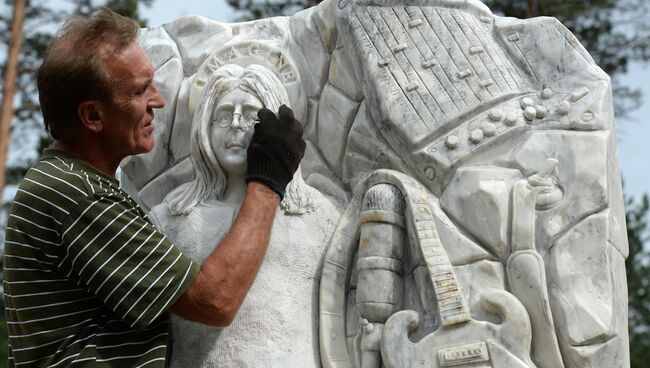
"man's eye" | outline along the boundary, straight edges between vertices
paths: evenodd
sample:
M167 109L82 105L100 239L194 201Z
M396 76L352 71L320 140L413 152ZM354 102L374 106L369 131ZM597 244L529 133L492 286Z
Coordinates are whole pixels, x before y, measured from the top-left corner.
M135 93L136 96L140 96L144 94L148 89L151 86L151 82L149 82L144 85L138 90Z

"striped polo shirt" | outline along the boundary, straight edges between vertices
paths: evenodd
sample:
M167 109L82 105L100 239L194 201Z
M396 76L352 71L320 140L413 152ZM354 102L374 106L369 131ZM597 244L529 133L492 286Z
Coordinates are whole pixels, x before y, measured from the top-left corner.
M46 149L39 163L29 170L18 190L10 210L6 233L4 268L4 287L9 340L9 367L164 367L167 352L169 319L166 311L188 288L200 267L181 253L164 235L156 230L136 203L120 188L117 180L63 151Z

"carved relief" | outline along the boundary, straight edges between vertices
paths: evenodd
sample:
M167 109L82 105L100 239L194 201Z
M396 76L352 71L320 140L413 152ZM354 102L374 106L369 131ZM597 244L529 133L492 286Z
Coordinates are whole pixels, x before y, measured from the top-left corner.
M297 179L293 199L313 198L322 206L314 212L299 210L302 205L285 203L273 235L268 267L299 258L319 282L319 291L298 285L286 293L304 308L300 311L277 308L284 321L257 316L269 331L222 333L199 348L204 355L229 349L234 353L271 335L266 352L247 358L233 353L217 362L232 366L417 367L574 367L629 366L624 261L627 251L620 177L617 167L610 80L560 22L550 18L526 20L496 17L480 1L437 0L330 0L294 16L225 25L198 17L188 17L142 33L142 43L157 70L156 80L168 101L169 109L155 117L161 143L154 153L133 158L123 164L124 184L160 219L173 238L191 254L187 239L195 239L200 249L226 232L236 207L225 207L216 195L186 213L172 216L167 207L197 179L196 142L216 140L211 128L199 130L224 96L210 95L210 87L220 71L253 65L267 71L282 94L280 102L290 104L303 124L308 147L301 175ZM255 303L274 309L273 303L261 301L254 287L246 312L255 315ZM308 238L299 255L276 246ZM310 328L276 329L291 324L291 314ZM273 277L295 277L305 271L289 268ZM281 355L293 343L306 354ZM185 326L174 331L177 336L190 336ZM263 270L258 282L271 282Z
M304 182L299 170L286 191L286 195L277 214L266 259L234 322L226 328L213 328L172 316L172 331L174 338L171 367L218 366L254 366L262 359L272 366L314 367L319 365L311 338L315 333L312 296L321 253L338 218L338 210L328 199ZM244 65L226 64L213 70L202 83L201 100L196 105L190 140L190 157L194 171L194 179L172 190L161 203L153 207L150 217L186 255L199 262L204 261L229 230L242 202L245 189L246 148L253 133L253 125L257 123L257 110L263 106L277 110L283 101L289 101L283 82L277 77L283 69L277 69L276 73L258 64ZM291 364L286 360L291 356Z

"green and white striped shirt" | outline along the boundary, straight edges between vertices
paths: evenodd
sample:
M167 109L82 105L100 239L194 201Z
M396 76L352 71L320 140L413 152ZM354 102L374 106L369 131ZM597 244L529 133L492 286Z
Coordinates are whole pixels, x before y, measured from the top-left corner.
M120 188L117 180L62 151L47 148L39 164L30 169L20 186L11 207L6 233L4 269L4 287L9 340L9 367L165 367L168 340L168 315L166 311L187 289L201 267L186 257L161 233L154 228L138 205Z

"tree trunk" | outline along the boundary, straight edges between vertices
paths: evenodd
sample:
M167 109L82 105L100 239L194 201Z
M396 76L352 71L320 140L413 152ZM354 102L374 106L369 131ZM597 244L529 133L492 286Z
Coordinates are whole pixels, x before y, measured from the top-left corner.
M13 106L16 89L16 80L18 65L18 58L22 40L22 35L24 19L25 0L14 0L14 10L11 31L11 35L5 72L2 105L0 112L0 199L2 198L6 179L6 164L9 144L10 140L11 124L14 112Z
M531 18L537 16L536 1L534 0L527 0L527 12L526 16L527 18Z

